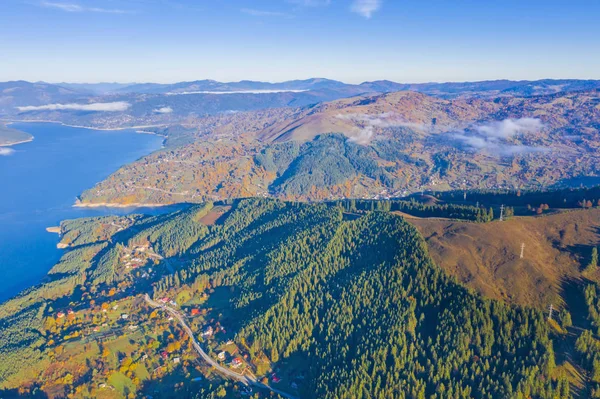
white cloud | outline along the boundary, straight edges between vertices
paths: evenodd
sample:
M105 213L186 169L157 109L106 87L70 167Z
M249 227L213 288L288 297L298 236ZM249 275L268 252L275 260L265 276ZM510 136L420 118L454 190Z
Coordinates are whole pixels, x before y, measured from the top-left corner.
M374 127L372 126L367 126L360 130L359 135L351 137L347 140L354 142L358 144L365 145L369 143L373 137L374 135Z
M384 0L354 0L351 7L351 11L356 13L368 19L372 17L373 13L380 9Z
M291 15L286 13L280 12L262 10L254 9L244 8L239 11L252 16L263 17L276 17L289 18L293 17Z
M502 121L493 122L488 124L474 127L476 128L474 129L484 136L502 138L508 138L517 134L528 133L533 133L539 131L543 126L540 120L536 118L522 118L520 119L506 119Z
M450 134L453 139L462 142L469 149L474 151L487 153L493 155L501 155L505 156L525 153L549 151L545 148L531 146L510 144L506 140L520 134L524 135L536 133L543 128L542 122L536 118L522 118L520 119L506 119L502 121L496 121L481 125L477 125L472 127L470 132L464 131Z
M166 114L172 113L174 108L167 106L166 107L162 107L154 110L155 113Z
M339 119L351 121L361 126L358 136L351 137L349 140L360 144L368 144L375 134L375 128L405 127L415 130L425 131L426 127L422 124L404 121L396 114L392 112L387 112L376 115L362 114L339 114L335 117Z
M119 9L111 9L95 7L85 7L75 3L58 2L42 1L40 5L47 8L52 8L61 10L67 12L75 13L88 12L100 13L115 14L128 14L132 12L130 11Z
M4 148L0 147L0 156L7 156L13 154L15 151L12 149L8 148Z
M299 93L309 91L307 90L240 90L236 91L193 91L173 92L169 92L165 95L181 95L204 94L220 95L243 94L264 94L287 93Z
M130 108L131 104L127 102L110 102L108 103L100 103L78 104L74 103L68 104L51 104L39 106L22 106L17 108L20 112L41 111L59 111L63 110L86 111L111 112L121 112Z

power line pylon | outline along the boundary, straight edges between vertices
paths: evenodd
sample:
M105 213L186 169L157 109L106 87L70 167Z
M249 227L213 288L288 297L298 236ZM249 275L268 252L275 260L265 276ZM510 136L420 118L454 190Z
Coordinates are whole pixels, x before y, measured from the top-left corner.
M522 243L521 248L520 259L523 259L524 255L524 251L525 245L526 244Z

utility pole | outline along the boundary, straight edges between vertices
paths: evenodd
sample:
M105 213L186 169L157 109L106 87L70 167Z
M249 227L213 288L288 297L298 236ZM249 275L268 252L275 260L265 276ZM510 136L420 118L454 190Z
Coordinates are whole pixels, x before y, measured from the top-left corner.
M520 258L523 259L524 255L524 251L525 245L526 244L522 243L521 248Z
M500 219L498 220L502 221L504 220L503 218L504 210L504 206L502 203L500 210Z
M553 305L551 304L549 309L549 313L548 320L552 320L553 309Z

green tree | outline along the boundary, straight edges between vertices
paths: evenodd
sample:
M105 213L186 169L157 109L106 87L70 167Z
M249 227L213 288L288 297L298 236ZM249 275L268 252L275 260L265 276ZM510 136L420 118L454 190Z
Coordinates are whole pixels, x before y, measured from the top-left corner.
M598 251L597 247L593 247L592 249L590 261L587 266L585 270L587 272L592 272L596 270L598 265Z

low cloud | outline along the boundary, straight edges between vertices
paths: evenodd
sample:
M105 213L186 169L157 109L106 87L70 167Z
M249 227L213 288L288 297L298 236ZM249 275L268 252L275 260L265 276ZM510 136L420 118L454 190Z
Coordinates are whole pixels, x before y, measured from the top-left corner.
M15 151L13 149L0 147L0 156L7 156L12 155Z
M173 112L173 108L168 106L164 107L162 107L154 110L155 113L164 114L168 114Z
M360 15L368 19L370 19L374 13L380 9L384 0L354 0L351 6L351 11Z
M92 12L95 13L118 14L129 14L133 12L125 10L119 9L113 9L94 7L86 7L76 3L56 2L47 1L43 1L39 4L43 7L48 8L52 8L72 13Z
M375 133L375 128L405 127L414 130L425 131L426 127L422 124L404 121L397 114L390 112L376 115L362 114L341 114L337 115L337 119L348 120L363 126L358 135L348 139L359 144L369 144Z
M110 102L108 103L100 103L78 104L74 103L66 104L51 104L39 106L22 106L17 108L20 112L41 111L60 111L64 110L71 111L86 111L109 112L121 112L126 110L131 107L131 104L127 102Z
M536 118L523 118L519 119L507 119L474 126L470 129L465 131L452 133L450 137L455 140L460 142L470 150L489 154L506 156L518 154L537 152L547 152L548 148L511 144L506 140L518 135L526 135L538 132L543 128L542 122Z
M301 90L283 89L278 90L247 90L225 91L195 91L173 92L169 92L165 95L185 95L202 94L221 95L244 94L265 94L288 93L301 93L309 90Z
M517 134L523 134L534 133L542 129L543 125L539 118L522 118L520 119L506 119L502 121L493 122L484 125L476 126L475 130L483 136L501 138L510 138Z

